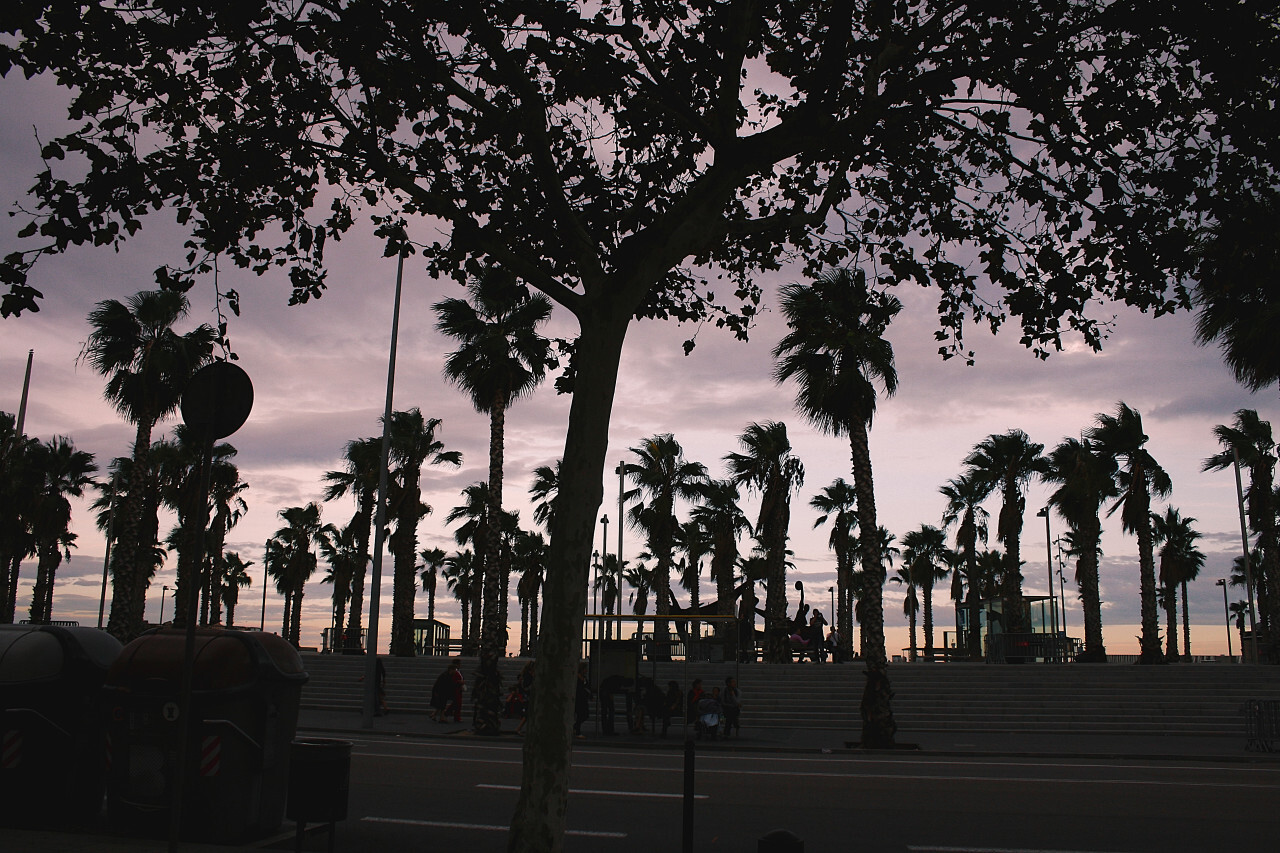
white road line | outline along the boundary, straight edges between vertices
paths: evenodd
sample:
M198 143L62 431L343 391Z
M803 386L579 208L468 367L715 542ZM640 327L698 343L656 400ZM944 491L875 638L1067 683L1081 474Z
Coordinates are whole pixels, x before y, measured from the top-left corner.
M922 853L1104 853L1104 851L1047 850L1043 849L1023 848L956 847L952 846L930 846L908 845L907 850Z
M650 792L618 791L595 789L586 789L570 788L568 793L589 795L648 798L677 799L682 799L684 795L675 793ZM520 786L510 785L478 783L475 787L485 789L518 791ZM695 794L694 799L709 799L708 795Z
M473 830L484 831L509 831L510 827L506 825L492 825L455 822L389 818L372 816L361 817L362 821L424 827ZM565 834L571 836L595 837L617 839L627 838L627 834L623 832L579 830L566 830Z

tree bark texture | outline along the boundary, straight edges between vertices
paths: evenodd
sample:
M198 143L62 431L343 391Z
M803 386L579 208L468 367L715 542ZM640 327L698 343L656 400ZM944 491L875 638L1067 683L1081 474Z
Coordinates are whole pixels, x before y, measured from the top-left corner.
M865 423L855 423L850 426L851 458L859 521L861 563L866 580L860 607L863 618L863 647L867 669L867 682L861 700L862 742L863 748L888 748L894 745L897 725L893 717L884 632L883 589L886 573L878 548L878 528L869 440Z

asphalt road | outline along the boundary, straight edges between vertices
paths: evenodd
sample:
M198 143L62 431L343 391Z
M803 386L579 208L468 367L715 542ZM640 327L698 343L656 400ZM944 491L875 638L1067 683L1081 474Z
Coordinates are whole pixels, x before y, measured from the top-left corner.
M756 851L760 837L782 827L802 838L807 853L874 853L881 851L932 853L1171 853L1175 851L1270 850L1280 845L1280 765L1171 759L1141 760L931 756L920 753L881 755L730 751L728 743L699 748L696 757L694 851ZM354 738L349 818L337 826L335 849L349 853L503 851L520 781L519 743L368 735ZM593 745L589 740L575 750L566 851L680 851L682 842L683 760L682 752ZM305 839L304 850L326 850L326 834L313 832Z

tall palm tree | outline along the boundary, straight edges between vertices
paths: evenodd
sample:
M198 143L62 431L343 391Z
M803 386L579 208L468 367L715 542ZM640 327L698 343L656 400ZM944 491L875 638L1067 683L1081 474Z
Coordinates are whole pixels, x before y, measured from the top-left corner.
M318 558L312 547L318 548L325 536L319 503L311 502L304 506L287 507L279 512L279 516L286 524L274 533L274 539L279 543L283 565L279 568L286 586L290 609L286 615L285 638L296 646L300 645L300 617L305 585L317 568Z
M77 450L70 439L59 436L36 446L31 462L41 476L28 510L38 558L37 575L29 611L29 620L36 624L49 622L52 618L53 590L56 572L65 555L68 560L76 537L70 530L72 510L69 498L83 496L85 489L94 482L91 475L98 470L91 453Z
M204 592L204 597L212 617L204 621L218 622L217 615L225 598L222 585L229 582L222 572L227 563L222 559L227 533L236 526L249 509L242 495L250 486L241 479L238 467L230 459L237 452L230 444L215 445L215 454L220 446L230 450L210 465L209 495L210 517L207 533L206 560L205 573L208 579Z
M1249 486L1245 495L1248 523L1256 535L1262 561L1251 564L1261 576L1261 583L1257 584L1263 631L1272 646L1274 660L1280 660L1280 596L1271 593L1280 588L1280 543L1277 536L1276 504L1274 490L1275 444L1270 423L1261 419L1255 410L1242 409L1235 412L1233 425L1216 425L1214 431L1222 450L1204 461L1202 471L1222 470L1233 465L1237 456L1240 464L1249 472Z
M904 596L903 611L909 622L909 639L908 660L914 663L917 659L917 617L921 609L920 600L917 589L916 576L909 566L904 565L893 574L888 579L904 586L906 591Z
M1047 467L1042 444L1032 442L1025 432L1015 429L1002 434L994 434L979 442L964 462L970 474L991 492L1000 491L1001 503L997 526L997 538L1004 546L1008 564L1004 573L1005 585L1002 591L1003 607L1007 630L1016 632L1029 631L1029 620L1023 600L1020 549L1020 538L1025 510L1025 491L1032 478L1042 474Z
M15 415L0 411L0 623L11 624L15 617L17 584L22 561L35 552L36 547L32 527L33 496L38 492L43 475L35 460L42 451L39 440L17 433Z
M803 485L804 468L799 458L793 455L785 424L778 422L750 423L738 439L744 453L728 453L724 458L730 479L739 486L745 485L761 493L760 507L754 532L765 556L766 590L766 660L775 663L788 662L790 658L786 590L786 566L791 494Z
M1120 497L1107 514L1121 510L1122 527L1128 532L1136 533L1139 547L1141 612L1140 664L1156 664L1165 661L1160 646L1156 602L1154 549L1150 519L1151 496L1166 497L1172 490L1171 478L1145 448L1148 436L1144 433L1140 413L1120 402L1115 415L1096 414L1096 425L1086 432L1086 438L1096 446L1097 451L1116 460L1118 467L1117 482Z
M674 436L668 433L652 436L630 450L639 461L624 464L623 471L632 486L623 493L623 500L632 505L627 512L629 523L645 535L647 547L655 562L650 590L655 594L655 615L664 616L671 614L670 585L678 523L675 513L676 502L682 500L695 501L707 479L706 468L700 463L688 460ZM662 654L668 653L669 625L665 619L655 623L655 639Z
M252 579L247 570L250 566L254 565L253 561L244 561L237 552L228 552L221 554L220 558L223 564L222 571L221 601L226 608L226 626L231 627L235 625L234 616L240 590L252 586Z
M626 584L633 590L629 597L634 615L643 616L647 614L649 598L654 591L655 575L653 567L637 560L634 564L623 568L623 578ZM642 554L641 559L646 558L648 554Z
M701 604L701 561L711 550L711 538L709 532L705 530L697 520L693 519L676 525L675 546L684 554L679 565L679 583L689 593L691 610L697 614ZM688 630L691 638L695 640L701 636L701 623L695 619L689 623Z
M117 509L117 540L111 557L112 600L108 631L126 643L141 630L152 548L156 540L145 518L159 504L149 458L153 426L176 410L186 383L195 371L211 359L217 330L204 324L182 335L173 328L189 311L186 295L173 291L143 291L124 301L108 300L98 303L87 319L92 329L82 353L96 372L107 378L105 397L136 429L132 455L134 483Z
M846 661L852 657L853 620L852 583L855 555L853 545L855 541L858 520L856 510L856 493L853 487L842 478L838 478L810 499L810 506L820 513L813 524L815 529L831 521L832 525L828 543L836 555L837 571L837 612L834 617L841 644L840 652Z
M467 284L470 301L451 297L434 305L438 317L437 330L461 343L458 349L447 356L444 369L445 378L469 395L476 410L490 415L490 451L488 489L489 517L496 520L502 513L503 479L503 450L506 411L515 401L532 392L542 380L551 361L550 343L536 331L551 316L551 303L544 295L533 293L502 269L491 266ZM481 656L499 658L505 655L506 627L500 618L507 592L500 584L510 571L502 562L499 527L488 526L483 565L484 611L481 639Z
M1119 495L1116 484L1117 464L1114 457L1097 453L1090 442L1067 437L1049 454L1047 470L1042 475L1047 482L1058 485L1049 498L1049 503L1069 525L1073 555L1078 558L1076 577L1082 603L1084 622L1084 650L1078 659L1082 662L1106 662L1106 654L1102 630L1099 565L1101 530L1101 510L1106 501Z
M321 581L332 585L331 602L331 648L335 651L341 651L346 648L344 633L348 606L351 602L352 592L352 580L361 559L358 540L358 522L354 520L341 529L327 523L321 531L320 552L330 569Z
M547 543L541 534L522 531L517 536L513 552L513 565L520 573L520 579L517 584L517 592L522 614L521 656L536 656L538 641L539 615L539 600L546 571Z
M352 532L357 557L350 584L350 607L347 626L348 636L358 638L362 631L363 603L366 571L370 561L370 536L375 516L381 461L381 439L371 437L349 441L345 446L343 456L344 468L339 471L329 471L323 476L327 483L323 497L325 501L335 500L351 492L356 502L356 511L348 525Z
M716 615L726 617L734 616L734 571L739 555L739 539L742 533L751 531L751 525L738 503L740 491L731 480L708 479L700 488L698 502L691 510L691 517L709 534L711 551L710 575L716 587L717 597ZM717 635L729 651L736 640L727 622L717 622Z
M621 599L620 574L617 554L603 554L600 563L600 571L594 582L594 590L599 591L602 612L609 615L620 613ZM604 638L612 640L613 628L613 622L606 619ZM618 639L623 639L620 632Z
M943 511L942 524L944 528L956 526L955 539L957 548L963 556L965 586L967 590L964 607L968 615L967 632L962 641L968 657L981 657L980 614L981 585L977 582L979 574L977 544L987 544L989 513L981 505L987 494L981 481L968 472L947 482L938 490L948 501Z
M1246 601L1241 600L1233 602L1229 605L1229 612L1230 618L1235 624L1238 633L1242 660L1244 660L1245 639L1249 607Z
M942 529L929 525L921 525L918 529L908 532L902 539L903 561L921 595L923 612L924 652L926 660L932 660L934 656L932 597L934 584L946 578L951 571L943 558L947 550L945 535Z
M462 456L458 451L445 451L443 442L435 436L442 422L435 418L425 419L419 409L413 408L406 411L392 413L390 428L390 462L393 466L388 493L388 519L396 526L388 539L393 559L393 598L390 654L400 656L413 656L415 648L413 641L413 622L417 583L416 566L419 522L433 510L421 500L421 470L424 464L461 466Z
M822 432L849 437L860 530L873 531L879 529L868 435L880 388L887 397L896 393L898 381L891 344L884 336L889 324L903 306L893 295L869 289L864 271L841 269L820 276L809 285L794 283L781 288L780 303L790 331L773 350L776 359L775 380L795 379L798 383L797 408ZM865 581L859 607L867 620L862 623L868 678L862 701L863 745L875 748L892 746L896 731L887 671L888 661L884 643L882 594L886 567L878 563L873 541L862 536L861 564Z

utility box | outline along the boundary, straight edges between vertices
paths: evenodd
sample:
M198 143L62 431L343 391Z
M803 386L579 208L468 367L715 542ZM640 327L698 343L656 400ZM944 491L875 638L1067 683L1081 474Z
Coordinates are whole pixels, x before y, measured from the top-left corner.
M90 821L100 814L104 790L104 734L100 702L102 685L109 669L121 653L122 645L113 637L95 628L46 625L0 625L0 823L10 826L51 827Z
M161 834L168 828L180 750L186 750L186 771L182 786L182 835L188 838L213 841L232 841L274 833L283 821L289 774L289 746L295 735L302 687L308 678L296 649L277 635L210 628L196 630L189 728L186 743L181 740L181 678L185 652L185 630L154 630L126 646L108 675L104 688L109 734L107 801L109 819L116 827L128 831Z

